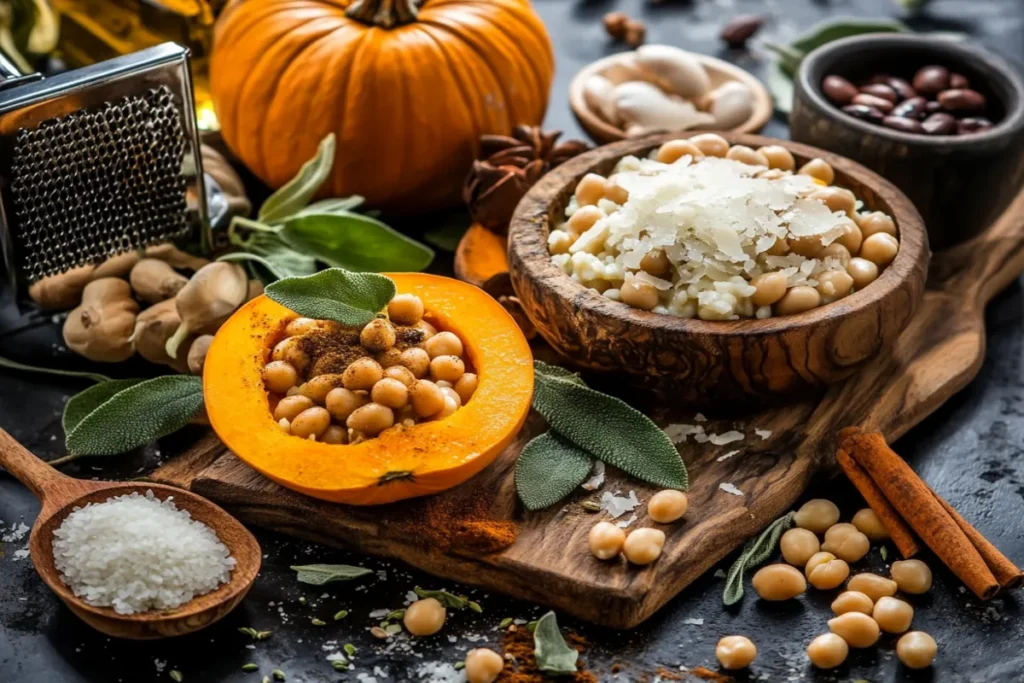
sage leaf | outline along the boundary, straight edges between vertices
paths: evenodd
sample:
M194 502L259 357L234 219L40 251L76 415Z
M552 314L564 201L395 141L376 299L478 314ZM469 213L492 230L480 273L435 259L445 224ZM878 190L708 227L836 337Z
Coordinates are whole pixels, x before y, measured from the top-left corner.
M78 455L109 455L123 453L179 430L187 424L203 404L202 379L196 376L168 375L143 381L118 391L78 421L72 430L66 434L66 444L68 452Z
M359 195L351 195L353 196L342 198L334 198L322 200L313 203L291 216L296 217L318 213L330 214L330 213L351 211L364 203L365 199Z
M515 484L520 499L528 510L539 510L555 504L567 497L579 486L587 480L593 464L593 456L552 432L547 432L536 437L526 444L517 460L515 468Z
M413 588L415 593L420 599L434 598L447 608L454 609L462 609L466 607L471 603L463 596L459 596L443 590L427 590L417 586Z
M331 268L309 276L282 279L267 286L265 292L271 299L304 317L333 320L348 326L364 325L375 317L396 294L396 286L392 280L384 276L371 273L354 273L338 268Z
M758 537L748 540L740 555L728 571L723 596L723 603L728 606L736 603L744 596L743 580L745 572L763 563L773 552L782 534L792 526L795 513L790 512L771 523Z
M376 219L354 212L305 214L288 219L277 234L283 242L293 249L324 262L330 266L356 271L385 272L421 271L431 263L435 254L430 248L394 230Z
M263 257L252 253L244 252L233 252L219 257L217 261L240 262L253 262L259 264L267 270L272 277L272 281L284 278L289 276L286 272L280 269L274 264Z
M312 564L314 565L293 566L289 568L297 572L297 581L313 585L322 585L333 582L353 580L373 573L371 569L346 565Z
M70 434L84 418L121 391L144 381L144 379L122 379L105 381L86 389L71 397L65 406L62 418L62 424L65 434Z
M279 277L295 277L315 274L319 269L315 258L296 251L283 242L275 235L259 233L251 237L248 244L247 251L261 257L273 266L273 268L283 274Z
M863 34L878 33L905 32L910 31L906 25L898 21L890 19L864 19L852 17L838 17L817 24L791 42L790 46L806 55L818 47L840 39Z
M639 479L666 488L684 490L688 489L688 475L682 459L665 432L645 415L619 399L586 387L580 380L567 378L565 370L535 360L535 388L532 406L547 420L553 430L579 448Z
M575 673L579 653L574 649L568 646L560 632L555 614L552 610L539 619L533 632L534 637L535 657L538 669L556 675L565 675Z
M257 218L260 222L272 224L281 222L305 208L320 187L329 176L333 166L336 148L336 137L331 132L319 143L316 155L302 166L297 175L271 195L262 205Z

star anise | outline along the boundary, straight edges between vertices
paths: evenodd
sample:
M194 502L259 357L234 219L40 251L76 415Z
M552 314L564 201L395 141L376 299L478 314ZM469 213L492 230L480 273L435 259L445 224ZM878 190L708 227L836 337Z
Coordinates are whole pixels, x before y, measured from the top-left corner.
M530 187L545 173L567 160L589 149L589 144L579 140L569 140L556 145L562 131L544 132L540 127L520 125L515 128L512 136L496 135L484 135L481 139L480 160L476 160L463 188L463 198L474 220L496 233L505 234L516 205Z

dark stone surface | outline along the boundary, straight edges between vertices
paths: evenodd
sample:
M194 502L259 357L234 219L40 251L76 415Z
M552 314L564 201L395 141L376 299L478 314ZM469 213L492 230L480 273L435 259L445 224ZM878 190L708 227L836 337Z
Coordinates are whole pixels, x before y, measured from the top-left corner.
M187 638L155 643L115 642L94 633L72 616L40 582L27 559L14 559L26 539L0 545L0 682L165 682L174 668L189 682L257 681L278 667L293 681L355 681L381 667L389 673L376 681L417 681L422 662L456 662L472 647L498 644L497 624L505 617L536 619L541 607L473 591L485 614L455 613L441 635L385 652L369 632L371 610L400 608L412 586L459 588L396 565L258 531L265 552L264 569L247 601L222 623ZM638 629L618 633L566 622L590 641L584 659L601 681L654 680L658 668L714 666L714 643L723 635L742 632L756 641L760 654L748 680L883 681L1024 681L1022 606L1018 595L982 603L966 595L956 579L938 570L934 589L915 601L914 627L931 632L939 642L940 655L933 670L910 673L896 662L890 636L878 647L855 653L835 672L814 672L802 654L808 639L825 630L832 593L813 592L785 605L768 605L748 596L736 609L722 609L722 580L708 574ZM1024 441L1024 290L1019 282L995 300L988 312L988 358L977 380L896 445L924 478L1013 559L1024 563L1024 474L1020 470ZM716 38L720 24L732 14L763 10L773 16L758 38L785 38L830 15L876 16L895 12L889 0L737 2L730 0L667 1L663 3L540 0L536 3L555 40L559 66L547 124L580 136L564 98L569 79L584 63L612 51L599 22L604 11L621 8L647 21L651 42L666 42L724 56L760 74L764 57L721 47ZM45 459L64 455L59 415L65 398L86 385L80 381L0 371L0 425ZM977 41L1017 58L1024 54L1023 10L1018 1L935 1L930 19L915 25L970 33ZM27 330L8 305L0 311L0 354L29 362L74 366L56 347L56 327L45 318ZM141 453L69 466L67 472L84 477L138 477L197 434L187 431ZM358 563L386 572L386 576L351 584L334 584L326 591L296 583L289 565L309 562ZM17 523L31 524L39 507L25 490L6 475L0 475L0 537ZM359 647L356 671L339 675L325 661L327 640ZM846 517L861 505L844 481L821 481L811 491L840 501ZM271 638L255 644L236 630L244 625L273 631ZM766 131L785 136L785 125L775 120ZM874 549L868 563L877 570L885 564ZM146 367L119 368L119 375L136 375ZM246 662L258 663L260 673L241 672ZM339 623L330 618L340 608L351 614ZM321 628L309 623L314 615L329 622ZM610 672L614 663L624 665L617 677Z

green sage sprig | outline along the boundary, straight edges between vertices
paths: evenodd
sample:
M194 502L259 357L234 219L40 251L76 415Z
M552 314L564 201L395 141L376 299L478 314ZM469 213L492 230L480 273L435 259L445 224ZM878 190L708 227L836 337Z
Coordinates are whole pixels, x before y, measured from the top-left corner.
M577 669L578 652L567 644L560 632L555 614L552 610L539 619L533 632L535 651L535 657L538 669L556 675L566 675L575 673Z
M373 573L371 569L346 565L312 564L314 565L293 566L289 567L297 573L297 581L316 586L338 581L347 581L359 578Z
M415 594L421 599L434 598L447 608L452 609L461 609L468 608L472 611L479 613L483 612L482 607L477 603L464 596L457 595L443 590L429 590L416 586L414 589Z
M773 552L782 534L792 526L795 513L791 512L774 521L756 538L748 540L740 555L728 571L723 596L723 603L728 606L737 603L744 596L743 578L746 571L762 564Z
M349 326L365 325L377 315L396 294L396 286L390 278L372 273L357 273L338 268L331 268L310 276L286 278L268 285L265 291L268 297L302 316L319 319L333 320Z

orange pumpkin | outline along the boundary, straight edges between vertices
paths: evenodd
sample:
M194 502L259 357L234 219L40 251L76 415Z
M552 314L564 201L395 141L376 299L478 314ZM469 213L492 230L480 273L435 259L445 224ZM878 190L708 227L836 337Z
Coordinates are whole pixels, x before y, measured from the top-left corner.
M217 22L210 68L212 94L227 145L263 182L277 188L294 176L304 161L314 156L319 141L332 131L338 138L332 179L320 190L324 196L363 195L370 204L405 214L458 204L461 184L476 157L481 134L509 134L516 124L538 124L543 119L553 76L553 54L547 31L526 0L424 0L418 10L414 0L232 0Z
M206 408L212 427L232 452L259 472L286 487L325 500L361 505L377 504L439 492L463 482L490 464L520 429L528 413L533 393L533 368L530 347L513 319L494 299L472 285L439 276L420 274L391 274L399 292L416 294L427 304L427 319L439 329L452 331L462 339L466 357L479 376L478 388L464 406L446 418L409 427L396 426L371 439L352 445L334 445L310 441L283 432L272 417L269 396L263 385L262 372L274 344L282 338L284 326L297 315L263 295L243 306L219 330L207 353L203 377Z

